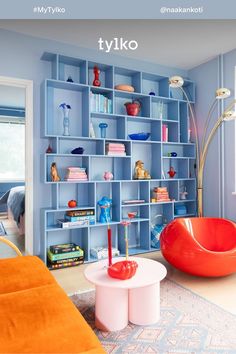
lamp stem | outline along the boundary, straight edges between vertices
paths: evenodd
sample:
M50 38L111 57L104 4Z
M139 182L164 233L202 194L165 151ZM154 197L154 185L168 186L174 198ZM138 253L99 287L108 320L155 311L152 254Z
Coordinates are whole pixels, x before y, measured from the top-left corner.
M199 217L203 216L203 176L205 164L206 159L208 150L211 142L216 133L216 132L223 122L224 120L224 116L226 112L231 110L231 109L235 104L236 100L233 100L228 106L222 114L217 120L210 133L202 149L201 157L199 165L198 178L198 215Z
M192 107L188 97L185 91L181 85L180 89L182 90L183 94L187 101L188 106L190 111L193 124L195 137L196 139L196 156L197 172L199 168L199 160L200 162L199 155L199 150L198 133L196 123L196 121Z
M217 100L215 98L208 112L207 118L205 123L203 135L201 146L200 153L201 154L203 150L205 143L206 138L207 130L209 126L212 115L213 112L216 107Z

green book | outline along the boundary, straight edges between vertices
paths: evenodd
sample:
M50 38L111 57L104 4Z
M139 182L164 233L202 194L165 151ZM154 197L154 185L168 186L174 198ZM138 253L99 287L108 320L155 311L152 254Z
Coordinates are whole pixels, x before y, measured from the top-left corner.
M50 252L52 251L48 250L48 257L51 261L55 261L59 260L72 258L76 257L80 257L84 255L84 251L82 249L72 252L65 253L61 254L54 254Z

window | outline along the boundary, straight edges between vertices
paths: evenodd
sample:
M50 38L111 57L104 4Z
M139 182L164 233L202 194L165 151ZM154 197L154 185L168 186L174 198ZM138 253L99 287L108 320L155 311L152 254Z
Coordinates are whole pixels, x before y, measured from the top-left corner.
M0 180L25 180L25 126L24 122L16 122L16 117L15 119L4 117L4 119L0 118Z

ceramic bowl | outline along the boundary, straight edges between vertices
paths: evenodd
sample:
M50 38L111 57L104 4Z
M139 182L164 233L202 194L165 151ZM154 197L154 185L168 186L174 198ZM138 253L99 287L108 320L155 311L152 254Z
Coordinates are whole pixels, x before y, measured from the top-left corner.
M142 132L143 133L129 134L129 138L132 140L147 140L150 136L151 134L150 133L146 133Z
M117 90L125 91L130 92L134 92L135 90L133 86L122 84L118 85L116 85L115 88Z

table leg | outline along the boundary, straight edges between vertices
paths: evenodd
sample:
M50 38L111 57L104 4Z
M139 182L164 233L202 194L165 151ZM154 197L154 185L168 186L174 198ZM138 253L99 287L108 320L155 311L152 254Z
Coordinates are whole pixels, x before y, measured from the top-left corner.
M96 327L104 331L115 331L120 330L126 327L128 323L128 289L107 288L109 287L96 286L95 314L95 323Z
M135 324L140 325L151 325L157 323L160 317L160 284L159 282L149 286L132 289L129 290L129 321Z

